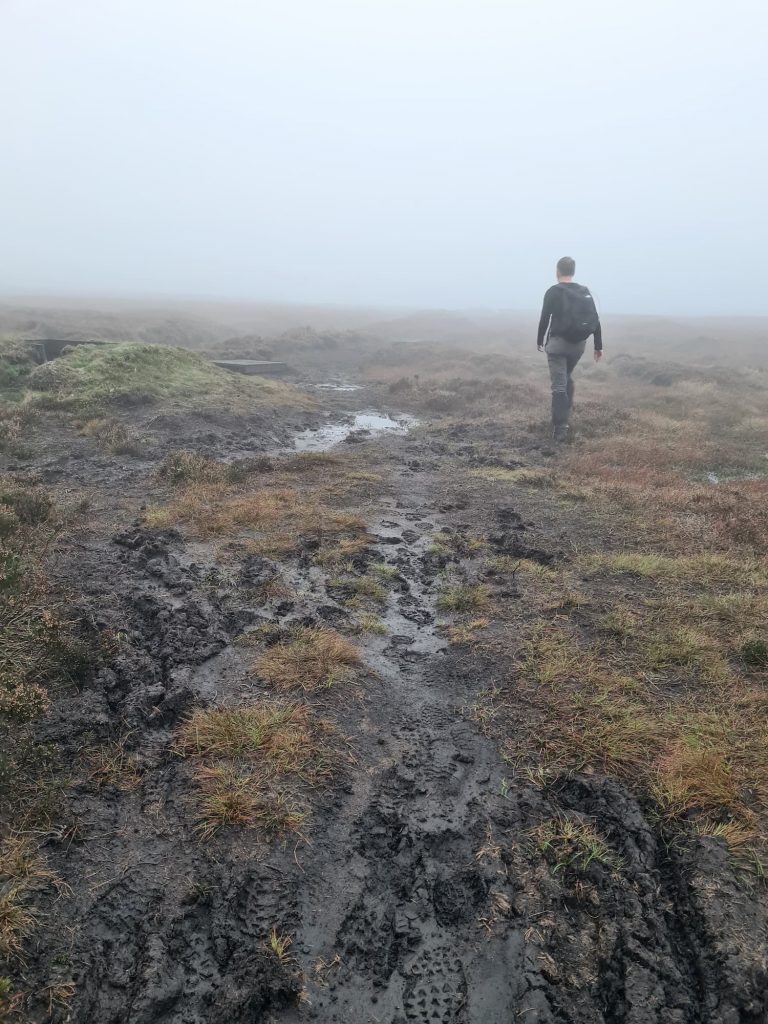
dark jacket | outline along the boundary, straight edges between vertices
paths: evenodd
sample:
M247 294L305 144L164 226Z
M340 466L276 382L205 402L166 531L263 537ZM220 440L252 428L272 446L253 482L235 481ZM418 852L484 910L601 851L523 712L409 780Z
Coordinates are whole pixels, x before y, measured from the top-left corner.
M546 337L550 335L565 337L567 333L558 331L558 319L562 313L563 289L572 289L588 295L590 291L586 287L575 282L559 283L549 288L545 294L539 324L537 338L537 346L543 346ZM602 341L601 326L598 319L598 324L594 334L594 347L596 351L602 351Z

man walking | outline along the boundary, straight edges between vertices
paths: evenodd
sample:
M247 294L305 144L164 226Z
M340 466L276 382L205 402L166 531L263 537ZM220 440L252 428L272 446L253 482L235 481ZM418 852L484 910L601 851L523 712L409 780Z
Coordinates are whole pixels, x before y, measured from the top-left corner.
M574 282L575 262L571 257L562 257L557 264L557 284L549 288L545 294L538 330L537 345L539 351L546 351L551 381L553 438L558 441L567 440L570 412L572 407L575 388L572 373L584 353L588 338L594 335L594 359L597 364L602 356L602 339L600 322L594 300L588 288Z

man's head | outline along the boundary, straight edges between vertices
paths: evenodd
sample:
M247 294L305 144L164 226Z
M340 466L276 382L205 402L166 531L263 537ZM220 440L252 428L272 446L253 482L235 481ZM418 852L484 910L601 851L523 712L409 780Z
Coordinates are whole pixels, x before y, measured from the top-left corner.
M571 281L575 273L575 260L570 257L563 257L557 261L556 273L558 281L563 282Z

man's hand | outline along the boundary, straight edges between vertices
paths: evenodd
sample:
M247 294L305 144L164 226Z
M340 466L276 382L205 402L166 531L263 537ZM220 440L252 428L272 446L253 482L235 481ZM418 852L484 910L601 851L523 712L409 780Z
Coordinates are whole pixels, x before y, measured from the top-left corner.
M544 352L544 346L540 344L541 345L537 345L538 351L540 352Z
M594 362L598 364L601 360L603 355L602 350L595 350L594 353Z

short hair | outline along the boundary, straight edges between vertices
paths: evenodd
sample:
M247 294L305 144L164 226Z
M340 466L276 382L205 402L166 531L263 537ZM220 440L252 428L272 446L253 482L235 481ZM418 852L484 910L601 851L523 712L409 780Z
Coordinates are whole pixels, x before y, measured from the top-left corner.
M567 277L572 277L575 273L576 264L574 259L570 257L561 257L557 263L557 271L560 276Z

